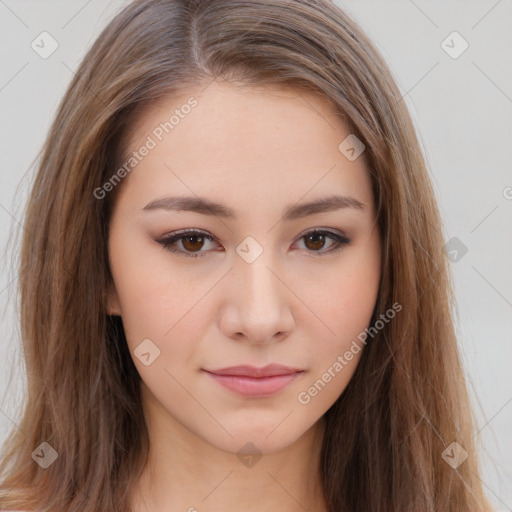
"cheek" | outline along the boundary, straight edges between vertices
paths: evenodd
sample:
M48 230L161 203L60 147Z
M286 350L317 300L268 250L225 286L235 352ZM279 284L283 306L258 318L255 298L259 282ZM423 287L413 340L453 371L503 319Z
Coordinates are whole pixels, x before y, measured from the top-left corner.
M378 293L380 277L380 246L377 239L373 239L367 244L361 244L357 251L347 252L346 258L341 258L339 267L334 269L330 277L328 287L317 287L316 292L309 295L310 299L309 305L323 323L313 322L316 335L312 328L308 334L311 344L309 348L312 359L315 363L310 376L302 387L302 395L297 396L300 404L310 404L311 408L320 411L331 405L347 386L355 370L365 346L363 336L370 323Z
M378 237L374 236L367 241L359 244L341 256L338 263L330 268L327 276L323 270L314 281L308 280L310 288L309 298L308 302L323 322L324 326L323 331L327 334L326 338L331 341L325 344L329 349L336 348L342 349L368 327L375 305L379 288L381 269L380 246ZM314 282L319 283L312 288Z
M173 359L185 363L193 353L195 345L194 334L199 332L201 317L197 317L197 313L200 309L197 304L201 296L202 286L195 288L190 285L184 289L180 280L167 281L161 276L154 280L137 277L133 275L125 280L120 293L123 324L128 344L132 352L143 339L150 339L158 346L161 352L161 360Z
M163 249L138 241L132 244L128 243L130 237L116 232L116 237L111 239L110 246L111 255L110 264L120 306L124 329L131 352L145 339L150 339L162 350L179 350L193 343L172 347L173 339L177 338L176 333L194 327L189 324L194 306L207 290L208 282L192 282L189 275L171 268L166 254Z

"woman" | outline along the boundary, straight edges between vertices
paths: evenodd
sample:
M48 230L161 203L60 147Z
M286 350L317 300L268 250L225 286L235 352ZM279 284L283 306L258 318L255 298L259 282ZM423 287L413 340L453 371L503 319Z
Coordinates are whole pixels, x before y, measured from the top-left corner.
M452 301L439 215L423 157L409 115L387 66L358 26L330 1L138 0L128 5L105 29L86 56L67 91L47 140L27 209L20 272L21 320L29 383L25 417L6 445L0 506L14 509L71 511L224 510L237 506L240 510L381 511L481 511L489 509L480 484L469 405L450 312Z

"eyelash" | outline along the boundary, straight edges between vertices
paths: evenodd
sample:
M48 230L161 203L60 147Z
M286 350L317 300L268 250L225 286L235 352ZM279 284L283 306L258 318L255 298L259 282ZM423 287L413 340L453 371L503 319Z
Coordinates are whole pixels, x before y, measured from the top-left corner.
M182 255L186 257L201 257L205 254L212 251L206 251L193 253L182 250L173 249L169 247L174 243L190 236L195 236L204 238L211 241L215 241L217 239L207 233L199 230L189 229L188 230L180 231L156 241L160 244L168 251ZM339 244L338 246L323 252L317 251L307 251L314 254L318 252L319 255L337 252L342 249L351 241L349 238L344 235L321 229L312 229L300 237L299 240L304 239L307 235L316 234L326 235Z

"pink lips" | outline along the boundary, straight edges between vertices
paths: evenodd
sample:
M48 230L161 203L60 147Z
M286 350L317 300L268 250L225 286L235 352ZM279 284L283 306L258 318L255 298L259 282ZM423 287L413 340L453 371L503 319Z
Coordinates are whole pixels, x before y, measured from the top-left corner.
M255 397L262 397L269 396L279 391L288 385L304 371L300 369L277 364L271 364L262 368L246 365L229 367L216 370L203 370L207 373L220 384L227 388L244 396Z

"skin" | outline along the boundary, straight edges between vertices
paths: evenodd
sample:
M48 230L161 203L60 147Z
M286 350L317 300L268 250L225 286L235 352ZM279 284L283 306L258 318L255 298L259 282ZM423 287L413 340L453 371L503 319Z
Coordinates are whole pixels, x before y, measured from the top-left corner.
M196 88L179 97L168 98L142 113L126 142L129 152L137 150L155 128L193 95L199 103L154 147L122 182L112 215L109 237L110 263L114 282L109 297L109 313L122 316L131 355L141 377L143 408L151 439L150 460L133 493L133 511L156 510L210 511L227 510L235 503L243 511L279 510L286 512L327 510L319 480L320 453L325 426L323 416L345 389L361 356L361 351L307 404L300 403L297 396L321 377L369 324L377 296L380 276L381 244L371 186L363 155L351 162L337 148L350 133L330 104L318 95L275 86L250 87L214 81L206 88ZM304 369L292 383L268 398L246 398L223 387L202 370L245 364L261 367L269 363L279 363ZM149 202L168 196L201 196L234 209L236 220L186 211L142 210ZM347 207L291 220L281 220L284 208L335 194L352 196L365 206L361 209ZM192 228L204 231L215 239L178 240L172 246L182 254L172 253L157 241L174 231ZM333 238L309 241L306 235L315 227L346 235L351 241L336 252L328 252L339 245ZM133 352L147 338L160 350L160 355L147 367ZM250 235L264 251L250 264L235 250ZM262 456L251 468L236 455L250 441ZM199 257L183 256L185 251L202 253Z

